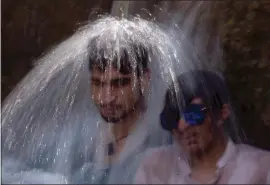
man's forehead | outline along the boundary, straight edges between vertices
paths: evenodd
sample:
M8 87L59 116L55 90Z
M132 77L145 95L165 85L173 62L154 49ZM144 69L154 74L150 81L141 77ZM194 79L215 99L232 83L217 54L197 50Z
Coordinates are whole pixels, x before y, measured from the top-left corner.
M113 68L109 68L102 71L97 69L93 69L91 73L91 78L99 79L104 80L108 80L120 78L130 78L135 75L135 73L123 74L121 73L117 70Z
M203 99L201 97L197 96L193 98L191 102L193 104L199 104L203 103Z

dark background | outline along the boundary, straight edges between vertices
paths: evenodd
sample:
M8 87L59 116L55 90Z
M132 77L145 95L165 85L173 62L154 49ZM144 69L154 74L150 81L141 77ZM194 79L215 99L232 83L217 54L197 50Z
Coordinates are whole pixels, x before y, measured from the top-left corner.
M241 125L244 129L247 136L254 145L264 148L270 149L270 63L270 0L243 1L235 1L227 0L217 7L212 16L221 26L222 41L224 52L224 60L226 64L226 69L225 74L229 84L233 99L234 106ZM4 100L14 87L29 71L33 66L33 61L46 51L51 47L69 36L83 23L93 16L92 12L93 8L102 13L110 11L112 4L112 0L23 0L2 0L2 62L2 95L1 100Z

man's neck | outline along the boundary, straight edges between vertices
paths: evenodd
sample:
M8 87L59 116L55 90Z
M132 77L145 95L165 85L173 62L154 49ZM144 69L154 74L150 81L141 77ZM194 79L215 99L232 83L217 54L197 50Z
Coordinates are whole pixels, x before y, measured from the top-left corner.
M136 123L140 116L140 112L139 110L135 110L129 114L126 118L121 120L121 121L117 123L112 125L112 131L114 136L116 140L120 139L124 137L126 137L134 130Z
M226 138L222 138L220 139L215 141L212 145L208 150L197 155L193 155L191 156L191 160L192 168L216 168L218 161L222 156L224 153L225 152L228 140Z

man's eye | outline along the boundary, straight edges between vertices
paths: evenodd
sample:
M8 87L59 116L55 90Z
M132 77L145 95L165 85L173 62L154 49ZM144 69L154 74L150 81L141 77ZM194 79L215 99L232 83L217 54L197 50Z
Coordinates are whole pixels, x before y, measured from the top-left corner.
M130 85L130 79L126 78L122 78L124 79L119 79L112 82L112 84L111 84L113 88L117 88L127 86L129 83Z
M102 85L103 84L99 81L97 81L93 80L92 83L93 85L98 87Z
M186 118L191 119L196 119L200 117L196 114L194 113L193 113L186 113L185 116Z
M119 80L119 85L121 86L125 86L129 84L130 84L130 79L123 79Z

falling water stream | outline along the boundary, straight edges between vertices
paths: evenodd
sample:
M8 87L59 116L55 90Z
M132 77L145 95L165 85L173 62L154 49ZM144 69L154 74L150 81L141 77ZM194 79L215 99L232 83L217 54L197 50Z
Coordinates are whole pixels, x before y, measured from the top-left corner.
M2 183L35 183L39 184L74 183L84 183L86 178L88 183L98 183L103 169L107 167L104 163L104 133L108 132L103 120L91 99L90 79L91 73L88 67L89 57L95 52L104 52L107 59L112 60L116 54L125 49L132 64L136 65L136 58L132 46L142 46L147 49L151 78L148 89L145 94L146 110L141 117L132 136L127 139L118 161L118 165L112 168L108 178L108 183L130 183L140 158L139 150L144 151L143 144L146 138L151 138L146 148L155 145L166 144L169 139L166 133L159 126L159 114L162 108L165 91L169 84L181 73L191 69L207 67L211 68L206 62L205 53L198 52L186 33L189 31L188 21L194 21L186 19L183 29L180 25L168 27L174 22L167 23L157 22L152 14L152 19L143 19L138 16L128 16L129 1L115 3L111 13L117 16L102 16L78 29L76 33L51 50L44 56L37 60L34 68L17 86L2 104ZM134 157L134 151L139 153ZM134 158L130 159L133 154Z

